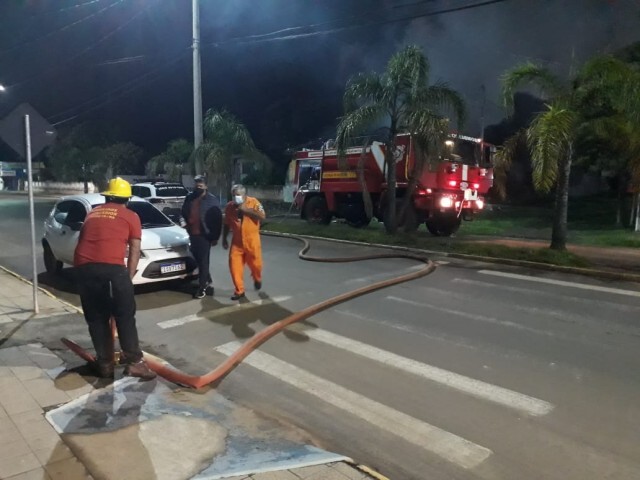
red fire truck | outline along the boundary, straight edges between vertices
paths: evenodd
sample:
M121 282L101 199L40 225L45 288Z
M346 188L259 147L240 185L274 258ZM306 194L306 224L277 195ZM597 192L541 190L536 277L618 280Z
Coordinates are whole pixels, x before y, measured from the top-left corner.
M333 217L342 218L350 225L360 227L368 225L370 219L366 217L361 184L363 180L372 199L374 217L381 221L384 217L386 184L385 143L374 142L364 150L363 179L358 177L358 164L363 154L363 146L350 147L346 152L346 168L339 168L337 152L328 141L321 149L304 149L295 153L294 159L291 163L289 175L294 187L294 203L301 213L301 217L312 223L328 224ZM471 220L473 216L484 208L484 197L493 185L492 163L495 147L478 138L452 133L445 142L439 161L425 167L418 179L408 207L403 216L405 230L415 230L422 222L433 235L448 236L456 232L462 220ZM397 183L397 205L402 204L416 161L414 143L411 134L400 134L396 139L396 150L394 154Z

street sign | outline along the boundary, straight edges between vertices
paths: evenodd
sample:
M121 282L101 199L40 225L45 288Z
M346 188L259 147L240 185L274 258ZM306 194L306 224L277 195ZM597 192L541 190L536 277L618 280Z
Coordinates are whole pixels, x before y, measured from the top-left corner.
M55 128L30 105L25 103L17 107L3 119L0 122L0 138L23 158L26 158L25 135L25 115L29 115L31 128L31 155L35 156L41 152L44 148L52 144L56 137L56 133Z

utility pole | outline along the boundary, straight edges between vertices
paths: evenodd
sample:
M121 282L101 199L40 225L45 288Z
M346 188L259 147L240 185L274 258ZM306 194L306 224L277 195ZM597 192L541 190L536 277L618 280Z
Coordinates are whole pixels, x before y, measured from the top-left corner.
M201 77L200 37L200 23L199 0L192 0L193 40L192 38L193 60L193 96L194 112L194 149L196 149L203 143L203 115L202 100ZM196 174L202 173L200 162L196 159Z
M30 116L28 113L24 118L25 146L27 166L28 184L28 193L30 217L31 241L32 267L33 278L32 282L33 292L33 307L35 315L39 313L38 294L37 296L38 286L36 251L36 235L35 224L33 186L32 150L31 137Z
M480 129L480 137L483 143L484 143L485 118L486 95L486 88L484 84L481 85L482 97L481 109L480 122L481 122Z

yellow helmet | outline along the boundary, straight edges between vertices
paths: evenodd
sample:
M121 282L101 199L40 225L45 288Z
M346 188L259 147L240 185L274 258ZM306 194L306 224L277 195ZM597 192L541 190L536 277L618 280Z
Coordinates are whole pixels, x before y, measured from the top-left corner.
M100 193L105 196L124 198L130 198L132 195L132 191L130 183L123 179L119 177L110 180L108 184L108 189Z

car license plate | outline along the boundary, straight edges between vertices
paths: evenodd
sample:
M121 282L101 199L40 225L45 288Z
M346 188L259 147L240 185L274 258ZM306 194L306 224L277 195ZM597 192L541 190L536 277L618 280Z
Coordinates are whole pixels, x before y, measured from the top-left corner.
M162 264L160 268L161 274L163 274L183 271L186 270L186 264L183 262L179 263L167 264Z

